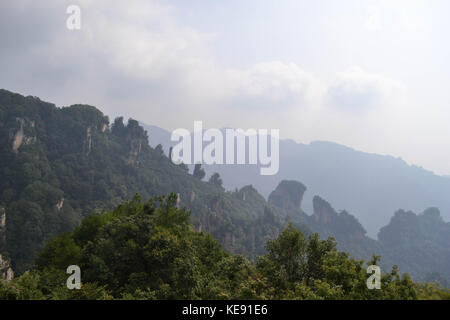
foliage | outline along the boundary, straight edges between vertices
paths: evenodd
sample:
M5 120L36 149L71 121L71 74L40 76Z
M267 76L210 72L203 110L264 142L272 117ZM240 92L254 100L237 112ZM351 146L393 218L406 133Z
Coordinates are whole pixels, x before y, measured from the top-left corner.
M115 119L111 125L107 117L94 107L85 105L75 105L68 107L58 108L35 97L26 97L0 89L0 177L0 206L5 208L7 225L5 246L1 245L2 254L9 253L14 271L19 275L32 267L32 261L51 238L66 232L72 232L88 214L92 214L88 225L83 226L78 241L82 241L83 236L99 226L103 218L97 214L105 209L110 210L139 192L145 199L161 194L177 193L179 204L191 209L193 214L190 218L195 227L211 234L223 244L228 251L252 258L264 251L265 241L281 229L282 223L273 218L270 225L264 222L266 201L253 189L246 187L235 193L224 192L219 176L210 183L201 181L204 177L204 170L199 167L193 177L185 164L175 165L161 152L161 148L151 148L148 143L148 136L138 122L132 119L125 123L122 117ZM0 240L4 241L0 229Z
M218 187L222 187L223 183L223 182L219 174L217 173L213 173L215 174L212 174L209 180L209 184L210 183Z
M197 163L194 168L193 175L196 178L200 180L202 180L205 176L206 174L203 168L201 168L201 164Z
M233 192L225 191L218 173L204 183L204 171L199 164L191 176L185 164L175 165L163 153L161 147L151 148L148 144L149 137L136 120L116 118L110 126L108 118L92 106L80 105L58 108L35 97L25 97L0 89L0 207L5 207L7 227L0 230L2 257L10 257L17 279L10 283L0 283L0 295L7 298L94 299L224 298L228 299L281 298L364 298L412 297L409 289L410 279L392 274L383 281L392 288L388 296L368 295L363 286L364 269L360 263L337 251L333 240L322 241L313 232L318 232L322 238L336 237L338 249L350 253L353 258L365 259L374 253L383 254L382 266L385 271L395 262L403 270L413 271L414 279L431 271L439 271L424 280L445 284L448 278L449 223L444 223L435 209L418 216L398 214L380 234L380 242L367 238L364 229L354 217L345 212L336 213L328 204L329 224L323 224L317 215L308 216L301 209L301 198L306 187L295 181L282 182L278 191L267 201L250 185ZM72 291L60 286L67 278L65 268L70 264L83 265L83 280L87 282L81 291ZM446 297L439 287L422 287L417 295L421 298L429 296ZM277 240L273 240L290 220L294 223ZM174 193L166 199L155 195ZM137 193L150 200L143 203ZM349 279L357 279L358 286ZM35 269L32 262L37 256ZM6 229L6 242L2 237Z
M449 292L435 285L420 285L413 282L407 274L401 275L395 265L391 273L382 276L380 290L369 290L366 285L367 276L363 261L354 260L345 253L337 251L334 239L321 240L316 233L307 237L290 223L276 238L267 241L267 253L259 257L257 263L253 264L241 255L229 255L219 243L206 233L195 231L189 220L190 212L177 207L175 193L166 197L159 196L143 202L138 195L113 209L86 217L73 233L63 233L49 242L39 255L34 270L26 272L9 283L0 282L0 299L127 299L355 299L449 299ZM82 271L82 285L80 290L68 290L65 285L67 264L78 264ZM368 265L379 264L379 257L375 255Z

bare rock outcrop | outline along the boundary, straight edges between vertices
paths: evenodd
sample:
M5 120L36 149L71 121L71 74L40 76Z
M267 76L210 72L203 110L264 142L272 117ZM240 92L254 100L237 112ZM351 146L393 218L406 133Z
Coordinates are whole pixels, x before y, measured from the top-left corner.
M4 208L0 207L0 253L6 250L6 213Z
M313 218L313 222L323 230L334 235L338 238L342 237L354 239L362 239L365 237L366 231L355 217L344 210L339 212L337 212L327 201L316 195L313 199L313 203L314 213L312 217Z
M5 233L6 229L6 213L4 208L0 207L0 279L6 280L7 282L11 281L14 277L14 273L10 265L9 259L8 259L1 253L5 251L6 241L6 237Z
M27 119L19 118L15 118L19 124L19 128L15 131L10 131L10 137L12 140L12 149L16 154L22 145L26 145L31 144L36 142L36 136L32 134L27 134L27 132L34 132L33 128L35 127L35 122Z
M302 183L295 181L291 181L283 180L277 187L269 196L268 200L269 204L274 206L288 210L301 210L302 201L306 188Z

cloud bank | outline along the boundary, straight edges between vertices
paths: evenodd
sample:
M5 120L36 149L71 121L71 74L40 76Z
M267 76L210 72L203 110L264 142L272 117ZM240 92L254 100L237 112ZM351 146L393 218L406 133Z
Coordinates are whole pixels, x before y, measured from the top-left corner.
M207 127L281 128L281 136L304 142L319 139L337 141L360 149L377 152L394 153L398 145L388 145L379 134L399 134L395 123L389 124L389 119L402 115L407 105L407 87L399 81L359 66L350 65L338 73L319 73L295 62L282 60L255 61L251 64L225 66L211 49L219 39L215 33L202 31L181 22L177 17L177 8L160 1L124 1L96 0L74 1L45 0L41 1L3 0L0 4L0 39L2 46L0 53L0 87L26 94L36 95L60 105L87 103L97 106L112 117L123 115L170 129L192 126L193 120L203 120ZM81 6L82 21L81 30L67 30L66 25L66 7L72 4ZM410 135L406 134L396 140L399 144Z

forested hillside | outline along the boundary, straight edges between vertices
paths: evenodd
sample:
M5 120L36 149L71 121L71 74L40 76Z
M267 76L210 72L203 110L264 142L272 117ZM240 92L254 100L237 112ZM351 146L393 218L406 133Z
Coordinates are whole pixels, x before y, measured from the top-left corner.
M267 253L257 259L256 264L252 264L244 256L228 254L208 233L195 231L189 221L189 211L177 208L177 195L171 194L166 198L160 197L143 201L137 196L114 209L87 217L72 234L64 234L51 240L38 257L35 269L8 283L0 280L0 299L209 299L355 299L360 300L387 299L391 300L440 299L450 299L449 291L432 284L422 285L413 282L408 275L402 275L396 267L381 277L381 290L370 290L366 285L367 275L365 266L377 264L379 258L375 256L366 263L352 259L347 254L338 251L333 240L321 240L317 234L306 237L290 224L276 238L266 242ZM69 290L65 285L67 265L78 265L82 271L83 278L80 290Z
M221 176L215 175L205 182L203 169L199 167L193 175L186 166L173 164L164 153L161 146L150 147L147 134L137 121L131 119L126 123L119 117L112 124L96 107L81 105L59 108L36 97L26 97L0 89L0 202L2 222L0 229L0 253L5 266L9 260L17 276L32 268L36 257L50 239L64 232L73 232L85 216L110 210L138 194L144 199L164 194L176 193L176 207L190 210L190 220L195 230L208 233L222 244L225 251L232 254L242 254L253 263L266 252L267 241L276 237L290 222L307 237L316 232L324 239L331 236L337 240L339 249L358 259L369 259L373 254L382 255L381 264L388 273L393 265L400 265L402 272L410 272L414 279L426 279L448 281L450 268L448 248L449 228L436 211L408 219L397 219L397 214L380 235L380 242L367 238L365 229L351 213L335 211L327 201L317 196L313 201L313 211L309 214L302 210L302 199L307 187L296 181L282 181L266 201L251 185L231 192L223 189ZM409 240L416 235L417 224L422 236L414 241Z
M131 118L126 125L120 117L110 126L109 119L93 106L81 105L58 108L35 97L27 97L1 90L0 95L0 147L2 156L0 160L0 205L6 209L5 250L9 254L15 273L20 273L31 267L33 259L48 240L62 232L72 231L87 214L113 207L138 193L144 198L172 192L178 194L180 206L188 206L193 212L192 221L198 229L208 231L231 252L242 253L252 257L263 252L265 241L278 233L282 225L268 207L264 199L250 185L234 192L225 192L218 181L204 182L188 173L185 165L173 165L159 147L151 148L145 131Z

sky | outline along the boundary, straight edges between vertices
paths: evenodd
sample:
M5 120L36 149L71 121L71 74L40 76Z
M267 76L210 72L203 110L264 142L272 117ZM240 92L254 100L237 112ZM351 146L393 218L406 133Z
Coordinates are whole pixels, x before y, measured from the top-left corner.
M194 120L201 120L206 128L280 129L280 137L306 143L316 140L332 141L366 152L392 155L442 175L450 175L450 62L449 19L450 1L446 0L244 0L147 0L143 1L85 0L1 0L0 5L0 87L26 95L32 95L60 106L82 103L96 106L112 119L118 116L129 117L170 130L181 128L192 130ZM81 30L70 30L65 26L69 15L65 12L69 5L78 5L81 10Z

